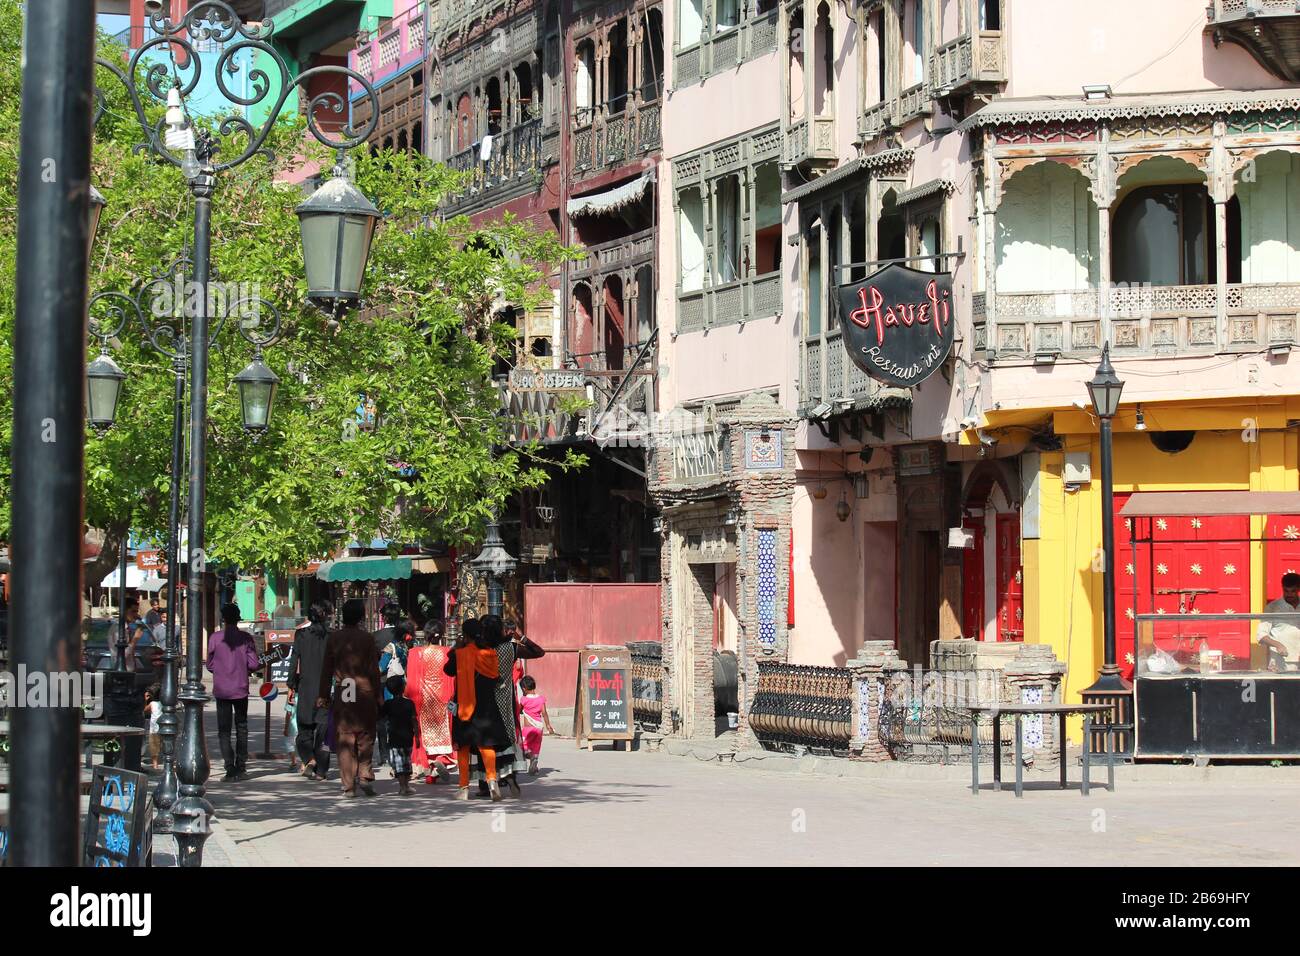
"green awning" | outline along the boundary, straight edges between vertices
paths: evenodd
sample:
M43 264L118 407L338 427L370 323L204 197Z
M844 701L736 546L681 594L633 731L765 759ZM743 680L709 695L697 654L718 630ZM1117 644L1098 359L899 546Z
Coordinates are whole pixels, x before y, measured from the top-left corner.
M412 558L408 556L389 557L389 556L344 557L323 563L316 572L316 577L321 580L331 582L409 579L412 572Z

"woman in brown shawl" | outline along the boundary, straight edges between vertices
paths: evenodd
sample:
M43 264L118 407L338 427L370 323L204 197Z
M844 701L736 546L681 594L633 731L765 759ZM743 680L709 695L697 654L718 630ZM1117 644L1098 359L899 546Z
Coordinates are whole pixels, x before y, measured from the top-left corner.
M496 750L508 747L512 738L503 721L495 699L499 673L498 656L495 648L486 645L481 631L475 622L466 621L465 634L471 639L452 650L443 671L456 679L456 707L452 721L452 738L457 750L459 781L457 799L469 800L470 750L477 749L481 757L492 801L501 800L496 768ZM476 624L471 632L470 623Z

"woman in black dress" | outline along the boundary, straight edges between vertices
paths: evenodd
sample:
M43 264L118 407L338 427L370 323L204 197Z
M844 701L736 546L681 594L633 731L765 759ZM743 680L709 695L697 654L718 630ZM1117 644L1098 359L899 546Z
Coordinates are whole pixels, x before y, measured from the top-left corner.
M467 621L465 627L466 639L448 657L444 672L456 679L455 701L456 707L452 717L452 737L457 753L459 780L457 799L467 800L469 796L471 750L477 750L482 759L490 795L495 802L501 799L496 767L496 751L510 746L512 737L504 723L495 698L499 674L498 652L486 643L484 634L475 621Z

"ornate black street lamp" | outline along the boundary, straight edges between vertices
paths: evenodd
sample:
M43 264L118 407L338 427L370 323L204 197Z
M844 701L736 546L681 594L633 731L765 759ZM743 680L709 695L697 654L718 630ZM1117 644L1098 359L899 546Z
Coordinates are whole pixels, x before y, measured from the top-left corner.
M1080 693L1084 702L1113 704L1113 723L1124 723L1131 710L1131 686L1123 678L1116 660L1114 503L1113 498L1113 453L1112 422L1118 410L1124 383L1117 376L1109 358L1109 346L1107 342L1094 377L1087 384L1094 410L1099 420L1100 442L1102 507L1103 609L1104 659L1095 683ZM1092 747L1094 741L1085 741L1083 746Z
M486 526L484 546L477 556L467 562L478 580L486 579L488 599L488 615L503 616L504 606L504 578L510 575L517 568L518 562L505 548L500 533L498 521L494 515Z
M309 298L330 312L358 301L375 225L380 217L378 210L346 177L342 167L336 166L330 179L296 209L299 218Z
M268 42L275 28L270 20L248 24L230 4L219 0L197 0L178 23L162 16L158 5L149 20L153 35L133 53L125 69L103 59L96 62L114 74L127 89L148 150L184 172L195 206L192 280L197 292L186 338L190 381L188 500L188 576L186 680L179 697L185 708L183 728L175 758L181 788L171 811L182 866L200 866L212 807L203 797L210 766L203 731L203 706L208 698L202 682L203 650L202 586L205 571L206 413L208 350L211 339L207 294L212 275L210 256L212 199L219 174L269 152L264 145L289 97L309 88L324 75L357 83L370 100L371 116L365 129L358 131L349 124L330 137L319 126L317 111L344 112L348 105L345 95L330 90L313 96L305 109L308 130L319 142L337 151L336 171L341 175L344 151L365 142L376 127L380 113L377 94L363 76L341 66L320 66L293 75L282 55ZM204 68L194 42L221 46L214 70L215 87L227 102L243 110L265 104L265 120L256 128L242 112L234 112L210 128L197 128L183 108L185 99L198 87ZM241 70L238 59L246 50L269 58L275 78L260 67L248 73L248 89L244 96L232 90L226 80ZM347 244L348 263L363 270L370 232L361 246L353 229ZM168 107L162 124L156 125L149 117L145 102ZM149 60L157 54L170 58L170 67Z
M127 376L109 355L105 348L96 359L87 366L86 375L87 380L86 395L87 421L98 430L104 430L112 426L116 417L116 411L122 385Z
M175 758L180 649L176 616L178 607L180 495L180 479L184 458L185 373L189 365L191 304L186 279L194 264L187 251L163 268L153 270L152 278L143 284L135 297L114 290L98 294L90 299L90 329L105 344L119 336L129 322L139 325L152 349L172 360L174 393L168 553L168 621L162 665L159 732L162 739L162 774L155 792L155 832L170 832L174 821L171 810L178 794ZM272 303L259 297L246 297L228 305L214 320L209 333L209 346L216 343L230 316L239 316L236 326L239 334L255 347L255 360L234 379L241 392L241 416L244 428L258 438L268 428L276 376L262 361L262 349L278 339L282 324L280 313ZM251 376L264 381L269 375L271 395L249 398L242 378ZM159 307L170 300L171 308Z
M240 391L241 409L244 428L250 432L259 435L265 432L268 427L273 403L279 380L272 370L263 363L260 350L252 362L233 378Z

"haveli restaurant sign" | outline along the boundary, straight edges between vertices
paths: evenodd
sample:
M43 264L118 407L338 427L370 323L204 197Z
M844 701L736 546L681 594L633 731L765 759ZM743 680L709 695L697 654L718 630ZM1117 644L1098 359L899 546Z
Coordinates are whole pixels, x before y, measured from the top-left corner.
M941 367L950 353L954 339L951 273L924 272L892 263L860 282L842 285L839 290L844 344L852 360L870 376L891 385L910 387L920 384Z

